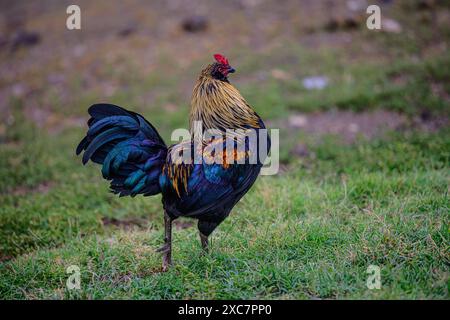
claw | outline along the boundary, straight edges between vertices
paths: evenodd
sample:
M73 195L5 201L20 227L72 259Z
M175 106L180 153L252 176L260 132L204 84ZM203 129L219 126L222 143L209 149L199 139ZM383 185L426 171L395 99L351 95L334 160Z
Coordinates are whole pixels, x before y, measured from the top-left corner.
M165 231L165 236L164 240L165 244L160 248L155 251L159 252L163 254L162 270L163 272L167 271L172 263L171 255L172 247L171 242L172 244L172 220L168 215L166 211L165 211L164 215Z
M172 263L168 261L167 258L163 258L162 268L162 272L164 272L168 271L171 264Z
M201 243L203 251L203 255L204 254L208 253L209 249L209 245L208 236L203 235L201 232L199 232Z
M165 244L159 248L155 250L156 252L161 253L165 253L169 251L170 249L170 245L167 243Z

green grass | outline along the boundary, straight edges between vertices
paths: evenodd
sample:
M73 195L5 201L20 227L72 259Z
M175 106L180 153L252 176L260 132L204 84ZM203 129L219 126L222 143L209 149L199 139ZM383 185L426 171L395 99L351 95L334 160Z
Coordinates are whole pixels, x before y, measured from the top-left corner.
M258 50L240 44L228 47L238 72L232 79L247 100L265 120L282 123L294 112L317 112L342 109L361 112L378 108L402 113L408 121L404 128L370 140L358 139L351 145L334 136L319 137L282 127L280 132L283 169L277 176L262 177L235 208L229 218L213 233L210 254L202 255L196 227L174 229L174 266L167 272L161 273L161 256L154 251L163 242L163 212L159 197L118 198L108 192L108 183L102 179L99 168L91 164L84 168L73 152L85 129L68 121L86 116L86 107L100 101L108 101L140 112L155 125L167 142L172 129L187 126L189 92L195 76L211 54L194 52L191 63L181 64L177 55L185 45L174 35L175 48L164 46L152 56L155 68L149 71L133 54L140 51L139 42L107 38L97 49L90 47L86 56L68 67L58 59L53 59L0 81L1 90L21 81L32 88L30 95L11 98L6 102L13 114L0 124L0 299L103 299L107 298L166 299L230 299L245 298L268 299L449 299L450 219L449 183L450 179L450 129L442 127L429 131L413 124L422 117L433 123L437 118L448 119L450 102L450 60L445 49L450 35L449 27L429 10L418 12L417 1L409 5L396 3L383 13L399 21L404 28L401 34L370 32L361 28L345 35L353 40L343 45L339 40L343 32L335 32L336 42L317 47L297 43L296 32L306 37L300 30L279 37L279 43L270 40ZM329 86L320 91L309 91L302 87L302 77L325 74L330 80ZM75 264L81 269L81 290L66 290L67 268ZM369 290L366 286L368 265L381 267L381 290ZM64 84L50 86L45 80L50 72L66 76ZM294 156L290 150L300 142L306 145L309 154L301 158ZM30 109L45 110L44 123L35 123L29 113ZM119 88L110 95L105 94L102 86L111 83ZM7 56L5 60L31 57L25 49L17 56ZM273 69L284 70L286 79L273 77ZM439 13L448 13L448 7L439 5ZM117 48L116 56L106 49ZM89 69L86 75L78 71Z
M385 140L363 141L349 147L330 142L312 146L316 158L291 162L289 174L262 178L213 235L211 254L202 257L195 227L174 231L174 267L167 273L160 273L161 257L153 251L162 243L162 214L159 197L149 198L119 199L107 193L107 187L94 167L83 168L73 154L73 139L80 134L79 130L66 130L64 140L53 136L36 136L20 147L21 152L33 149L34 141L41 141L25 179L20 172L8 178L12 184L33 186L49 179L54 183L46 194L32 193L25 197L9 192L1 197L0 234L2 255L17 257L11 261L0 264L0 294L5 298L310 298L448 298L449 200L448 196L449 132L444 129L436 134L413 133L393 134ZM82 291L65 290L66 268L71 264L79 265L82 275ZM379 265L382 271L382 290L368 290L365 285L367 267L371 264ZM143 225L126 230L102 224L103 217L112 217L123 220L136 218L147 219ZM34 128L28 125L16 130L16 136L25 135ZM47 172L49 158L58 171ZM11 161L18 155L10 150L5 159Z
M361 111L369 109L384 108L412 115L425 111L435 114L448 114L449 106L448 96L450 79L450 58L446 57L435 58L418 62L402 61L401 60L391 63L363 63L359 61L353 64L336 59L328 54L305 55L304 53L299 53L301 58L307 60L303 63L315 65L320 63L325 65L309 70L304 68L301 72L302 76L315 75L325 75L329 77L330 85L323 90L307 90L302 86L301 77L280 82L275 80L265 82L262 86L257 82L244 85L243 92L258 105L258 112L267 117L273 117L289 110L307 112L336 108L346 110ZM286 66L286 71L293 68ZM261 95L262 90L265 94Z

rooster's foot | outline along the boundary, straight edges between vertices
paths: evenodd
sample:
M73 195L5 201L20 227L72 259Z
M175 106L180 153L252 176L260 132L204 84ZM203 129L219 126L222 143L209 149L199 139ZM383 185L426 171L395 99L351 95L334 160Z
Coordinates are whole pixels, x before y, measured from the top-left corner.
M166 252L163 257L162 270L164 272L168 271L169 268L172 264L171 255L170 257L170 252Z
M199 232L201 243L203 251L204 254L209 252L209 245L208 236L205 235L200 232Z
M167 271L170 266L172 263L172 257L171 259L172 253L172 220L167 213L168 212L165 212L164 217L165 229L165 233L164 244L161 248L157 249L157 252L159 252L163 254L162 270L163 272Z
M157 249L155 251L159 253L167 253L170 249L170 244L166 243L164 245Z

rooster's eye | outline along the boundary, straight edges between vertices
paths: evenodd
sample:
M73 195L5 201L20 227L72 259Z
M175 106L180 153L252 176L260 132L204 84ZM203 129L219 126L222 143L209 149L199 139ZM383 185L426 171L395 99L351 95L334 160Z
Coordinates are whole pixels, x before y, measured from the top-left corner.
M229 72L229 67L227 66L221 65L217 65L216 68L214 68L211 74L215 79L222 80L226 80Z

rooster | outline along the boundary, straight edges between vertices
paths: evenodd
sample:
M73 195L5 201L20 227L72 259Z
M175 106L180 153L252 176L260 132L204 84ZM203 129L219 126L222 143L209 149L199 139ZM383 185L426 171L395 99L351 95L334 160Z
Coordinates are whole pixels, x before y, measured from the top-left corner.
M265 128L264 122L229 81L228 76L235 71L224 56L215 53L215 62L203 69L193 90L189 122L192 139L167 147L165 143L154 126L139 114L111 104L95 104L89 108L88 132L76 149L77 156L84 151L82 161L85 165L89 160L102 165L102 176L110 182L111 191L122 196L135 196L139 194L149 196L161 193L164 212L164 245L156 251L163 253L162 269L166 271L172 263L172 222L179 217L188 217L197 219L201 245L204 250L208 251L208 237L227 216L235 205L253 185L261 169L263 161L270 149L270 138L266 135L261 139L260 134ZM209 137L202 136L195 138L194 127L197 122L201 124L201 134L211 130L216 134ZM251 143L247 134L250 130L257 133L257 144ZM261 142L265 143L265 151L259 152ZM192 161L199 153L201 157L199 162Z

